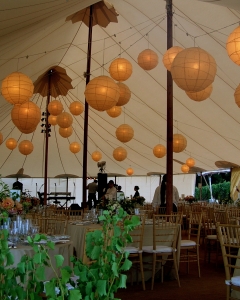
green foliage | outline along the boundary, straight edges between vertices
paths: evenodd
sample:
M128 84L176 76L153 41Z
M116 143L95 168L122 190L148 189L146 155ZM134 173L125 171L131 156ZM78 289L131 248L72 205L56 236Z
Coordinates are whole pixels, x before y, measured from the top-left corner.
M81 293L83 299L97 299L101 300L110 299L115 299L114 295L119 288L126 288L126 282L127 276L122 273L130 269L132 264L128 257L129 254L124 252L127 243L131 241L130 231L140 224L139 216L132 216L131 218L127 218L127 214L121 207L117 214L113 214L109 211L105 211L99 220L103 222L103 229L88 233L86 241L86 253L92 262L90 265L85 265L80 261L74 260L74 274L80 278L77 282L77 286Z
M131 268L132 263L128 258L129 253L124 252L127 243L131 241L130 231L140 224L139 216L132 216L131 219L121 207L116 215L111 211L104 211L100 219L103 224L102 230L96 230L87 234L86 243L86 253L93 264L85 264L73 257L71 259L74 265L73 271L69 266L63 267L64 258L60 255L55 255L56 270L54 267L49 255L49 250L54 248L54 243L49 241L45 244L40 244L40 240L47 240L47 236L40 234L36 234L34 238L28 237L28 242L33 249L34 253L32 257L24 255L19 263L14 268L14 259L8 247L8 230L0 230L0 300L12 299L27 300L42 300L41 295L45 288L45 292L47 299L54 300L64 300L97 299L102 300L115 299L114 295L119 288L126 288L126 284L127 276L123 273ZM55 277L45 283L46 279L46 267L50 267L54 271ZM78 276L78 280L74 281L70 280L72 275ZM73 287L70 291L67 287L68 283Z
M229 203L233 202L232 201L230 197L230 182L225 182L227 181L220 183L216 184L212 184L212 191L213 197L214 199L218 199L220 203L225 203L223 204ZM201 199L203 200L207 200L211 198L210 191L208 186L203 186L202 189L202 195ZM200 189L196 187L195 190L195 198L198 200L200 200Z
M0 176L0 200L4 199L10 196L10 189L8 185L4 183L2 179L1 178Z

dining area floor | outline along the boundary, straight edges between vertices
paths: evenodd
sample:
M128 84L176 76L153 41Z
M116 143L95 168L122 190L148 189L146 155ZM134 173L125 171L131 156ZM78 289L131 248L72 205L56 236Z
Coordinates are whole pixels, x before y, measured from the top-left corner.
M186 263L180 263L179 275L181 287L179 288L176 280L171 278L166 273L163 283L161 283L161 279L156 276L155 282L153 291L151 288L151 280L146 282L146 291L143 291L141 282L137 283L128 283L127 289L119 289L115 297L124 300L134 299L143 300L151 300L155 299L168 300L215 300L226 300L225 272L223 263L220 256L217 268L214 261L209 263L204 261L204 246L200 245L201 271L201 278L198 277L197 264L193 263L190 264L190 271L188 275L187 272Z

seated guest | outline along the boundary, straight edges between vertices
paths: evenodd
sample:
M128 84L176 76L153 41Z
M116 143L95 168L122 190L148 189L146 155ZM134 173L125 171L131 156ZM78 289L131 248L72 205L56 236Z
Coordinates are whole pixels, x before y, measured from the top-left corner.
M114 184L113 180L110 180L108 184L108 188L104 197L107 199L112 200L110 199L115 199L116 201L117 195L117 190L114 186Z

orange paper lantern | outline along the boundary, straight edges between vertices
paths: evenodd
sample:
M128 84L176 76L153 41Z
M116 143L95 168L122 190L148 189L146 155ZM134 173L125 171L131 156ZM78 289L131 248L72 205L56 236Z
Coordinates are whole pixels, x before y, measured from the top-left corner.
M25 129L19 129L20 131L21 132L25 134L29 134L34 132L36 130L36 126L35 128Z
M84 108L81 102L77 101L75 101L71 103L69 107L70 112L74 115L80 115L84 110Z
M161 158L165 156L166 154L166 147L160 144L156 145L153 149L153 153L157 158Z
M81 147L79 143L75 142L74 142L70 144L69 147L70 151L75 154L76 153L78 153L80 151Z
M186 91L197 92L201 91L209 86L214 80L216 74L217 68L216 61L209 53L202 49L197 47L193 47L191 48L185 49L178 53L172 63L171 67L171 71L172 77L175 83L182 89Z
M121 115L122 110L120 106L115 106L107 110L106 111L109 116L115 118L119 116L120 115Z
M48 119L48 123L54 126L57 125L57 116L51 115L49 115Z
M189 167L185 164L181 166L181 171L184 173L188 173L189 171Z
M192 158L188 158L186 161L186 165L189 167L193 167L195 164L195 160Z
M73 122L73 118L72 118L71 114L67 113L68 112L64 112L60 114L57 117L57 123L59 126L59 127L63 128L67 128L71 126Z
M33 94L34 86L31 79L26 75L22 73L18 72L14 72L9 75L3 80L1 90L3 96L6 100L12 104L21 104L27 101L31 98Z
M23 141L19 143L18 148L20 153L24 155L30 155L28 154L32 153L33 149L34 149L33 145L30 141L26 140L23 140Z
M134 171L132 168L128 168L126 171L126 172L129 176L133 175Z
M143 50L138 56L138 65L143 69L148 71L154 69L158 64L158 55L154 51L150 49L145 49L147 50Z
M116 84L112 78L105 76L100 76L91 80L87 85L85 90L85 94L86 100L91 107L99 111L102 111L107 110L115 106L119 99L120 93L118 85Z
M5 143L7 148L11 150L15 149L17 146L17 142L14 138L10 138L5 142L7 143Z
M125 143L129 141L133 138L134 134L134 131L132 127L127 124L123 124L119 126L116 130L116 136L118 140L124 143Z
M67 128L63 128L61 126L59 129L59 133L63 138L67 138L71 136L73 132L73 130L71 126Z
M63 109L63 106L61 102L57 100L55 100L51 101L48 105L48 112L52 115L56 116L62 113Z
M27 131L35 129L39 122L40 122L41 116L41 112L40 108L34 103L29 101L19 105L15 105L12 110L11 113L11 117L14 124L20 131L25 130Z
M0 146L2 144L3 140L3 136L1 132L0 133Z
M240 26L238 26L229 36L226 43L226 49L229 57L235 64L240 65Z
M127 156L127 151L122 147L116 147L118 148L114 149L113 154L114 159L118 161L123 161Z
M179 134L174 134L173 137L173 152L177 153L181 152L185 149L187 145L187 141L185 137L183 135Z
M98 151L94 151L92 154L92 159L97 162L101 160L102 156L102 154Z
M174 46L172 47L167 50L163 56L162 61L164 65L168 71L171 71L171 67L172 63L175 58L177 54L183 50L184 49L178 46Z
M197 92L187 92L186 90L186 93L190 99L191 99L198 102L205 100L210 97L211 94L213 89L212 85L211 83L208 87L201 91Z
M117 84L119 88L120 92L120 96L118 102L117 101L116 106L122 106L128 103L131 97L131 92L127 85L121 82L118 82Z
M124 81L128 79L131 76L132 72L132 65L127 59L121 58L117 58L119 59L116 59L110 64L109 71L111 77L117 81Z

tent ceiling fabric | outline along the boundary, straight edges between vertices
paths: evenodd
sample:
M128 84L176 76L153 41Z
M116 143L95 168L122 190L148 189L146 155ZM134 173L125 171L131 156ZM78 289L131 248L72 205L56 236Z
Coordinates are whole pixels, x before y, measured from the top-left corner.
M125 107L125 112L117 118L112 118L105 113L89 108L88 151L88 175L98 173L97 163L92 160L91 155L96 149L102 153L102 159L107 162L106 173L126 174L126 169L130 167L134 169L134 175L145 175L150 172L166 173L166 157L160 159L155 157L152 150L155 145L160 144L166 145L166 70L162 63L162 57L166 50L166 2L157 0L142 1L136 0L111 0L118 14L118 23L111 23L105 28L98 26L93 27L91 79L101 75L109 75L108 70L110 63L120 55L130 61L133 67L133 74L125 83L131 91L131 98ZM197 168L205 170L217 170L216 161L227 161L240 166L240 139L239 134L240 124L239 109L235 103L234 92L239 83L240 68L229 59L225 47L228 36L238 25L240 14L240 4L235 0L210 2L194 0L173 0L174 46L185 48L197 46L207 51L215 58L217 65L217 74L213 83L213 92L207 100L200 102L190 101L185 92L174 85L174 133L182 133L187 139L187 149L181 153L174 153L174 159L184 163L189 156L195 159ZM57 0L49 1L39 0L5 1L1 0L0 58L1 81L12 72L19 71L29 76L34 82L52 66L58 66L65 69L73 87L66 96L58 96L65 109L68 113L70 103L77 100L84 104L85 79L88 39L88 27L81 22L74 23L65 21L67 17L96 2L88 0ZM42 177L44 173L44 136L41 132L41 122L34 133L26 135L21 133L13 124L10 117L12 106L0 96L0 130L5 140L0 147L0 175L16 174L16 169L23 167L26 174L32 177ZM57 174L76 174L82 177L83 121L83 114L73 117L73 134L68 138L62 138L59 134L57 126L52 126L49 140L48 175L53 178ZM137 63L138 54L149 47L159 55L159 63L156 68L150 71L144 71ZM17 148L12 151L6 148L5 142L10 136L19 142L25 139L32 141L35 150L27 157L20 154ZM116 128L124 123L130 125L134 130L134 138L123 145L115 136ZM124 161L118 162L112 157L113 150L121 145L129 153ZM31 98L44 112L46 108L46 98L36 94ZM75 155L69 151L69 144L75 141L81 143L81 151ZM174 173L180 173L181 165L174 161Z

